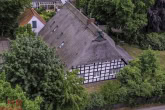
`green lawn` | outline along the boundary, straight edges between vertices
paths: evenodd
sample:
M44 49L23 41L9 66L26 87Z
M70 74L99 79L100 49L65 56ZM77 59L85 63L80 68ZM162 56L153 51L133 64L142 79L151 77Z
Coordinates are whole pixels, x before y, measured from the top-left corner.
M137 48L139 47L133 46L131 46L127 44L122 45L120 46L123 47L129 54L130 55L134 58L138 57L143 51L144 50ZM155 51L158 55L160 62L160 64L163 69L165 69L165 51Z

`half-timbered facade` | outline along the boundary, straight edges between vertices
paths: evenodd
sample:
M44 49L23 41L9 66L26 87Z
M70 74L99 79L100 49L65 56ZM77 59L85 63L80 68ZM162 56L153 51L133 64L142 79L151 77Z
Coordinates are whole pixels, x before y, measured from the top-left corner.
M90 19L85 16L70 3L68 1L63 7L46 25L40 32L39 35L41 35L42 39L51 47L56 47L57 52L62 61L66 66L67 69L72 71L73 70L77 70L78 68L79 72L78 75L83 78L84 78L84 82L85 84L95 82L106 80L113 79L116 77L116 73L118 73L127 63L131 58L128 54L128 53L118 46L115 43L111 38L92 22L93 20Z
M116 78L116 72L117 74L120 70L122 68L126 65L125 61L121 59L117 59L115 60L104 62L99 62L91 64L84 65L80 65L72 68L74 71L74 69L78 69L79 70L78 75L83 78L84 78L84 82L85 84L88 83L96 82L112 79Z

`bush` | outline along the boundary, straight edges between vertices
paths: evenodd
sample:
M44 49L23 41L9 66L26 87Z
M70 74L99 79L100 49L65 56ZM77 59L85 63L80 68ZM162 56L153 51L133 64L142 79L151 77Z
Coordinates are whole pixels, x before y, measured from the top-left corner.
M117 78L120 81L121 85L121 90L124 91L125 95L125 103L132 105L142 104L147 103L151 103L157 100L159 100L159 98L163 96L163 92L165 88L164 89L165 83L165 75L161 70L156 54L151 50L147 50L136 60L131 62L131 63L118 73Z
M19 37L24 36L26 33L26 36L35 36L35 34L32 30L31 24L26 24L28 25L18 27L16 31L16 36Z
M149 33L151 34L146 34L145 39L144 38L141 44L142 47L145 48L151 47L153 50L165 50L165 33Z
M49 21L56 13L57 12L53 11L48 12L42 7L38 9L36 9L36 10L44 20Z
M89 99L86 109L89 110L101 110L105 104L104 98L102 94L99 92L94 92L96 93L91 93L89 97Z
M112 106L116 104L118 104L122 102L123 98L121 91L122 92L120 89L121 85L119 81L117 80L112 80L110 81L101 88L101 94L102 94L107 105Z

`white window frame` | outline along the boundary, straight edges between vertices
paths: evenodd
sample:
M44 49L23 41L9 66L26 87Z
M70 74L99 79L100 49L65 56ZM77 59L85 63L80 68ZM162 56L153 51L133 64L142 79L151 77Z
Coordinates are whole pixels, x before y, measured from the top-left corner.
M100 71L97 71L93 72L93 77L95 78L99 78L101 76L101 72Z

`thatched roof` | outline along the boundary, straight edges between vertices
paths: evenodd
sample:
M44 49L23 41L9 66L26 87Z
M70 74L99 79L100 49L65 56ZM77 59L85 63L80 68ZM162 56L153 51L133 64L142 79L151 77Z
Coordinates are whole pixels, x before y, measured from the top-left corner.
M70 3L67 2L64 6L45 26L40 32L39 34L47 44L51 47L56 47L57 49L58 54L67 67L70 68L73 66L75 66L94 63L96 62L100 62L109 61L116 59L123 59L126 61L130 60L131 58L124 50L120 50L120 48L116 47L115 42L105 33L94 24L93 23L87 24L89 23L89 19L85 16ZM102 33L99 35L98 31Z

